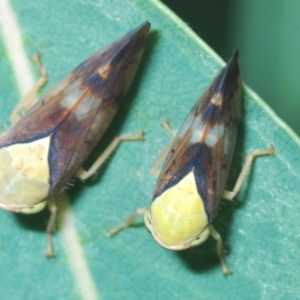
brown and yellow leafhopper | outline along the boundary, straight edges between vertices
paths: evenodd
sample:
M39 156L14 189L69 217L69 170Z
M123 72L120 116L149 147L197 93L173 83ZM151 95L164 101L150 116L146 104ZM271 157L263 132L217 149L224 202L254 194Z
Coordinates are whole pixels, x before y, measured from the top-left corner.
M150 25L148 21L140 26L98 52L77 67L56 85L20 118L14 114L12 119L17 121L12 127L0 136L0 207L6 210L21 213L34 213L43 209L48 202L51 214L48 230L49 240L46 256L53 256L51 236L55 220L56 208L52 197L63 192L72 178L77 177L83 180L91 176L104 160L101 156L94 164L89 171L84 171L81 167L107 129L122 104L138 68L145 47ZM111 151L121 140L126 140L126 135L114 141L110 148ZM129 136L129 139L141 138L141 134L136 137Z
M192 109L186 120L173 141L159 176L150 206L146 208L139 209L122 225L109 231L112 235L120 230L131 225L138 214L144 214L144 220L148 230L159 244L168 250L182 250L200 245L207 240L210 235L217 241L217 253L222 265L224 275L230 274L223 257L223 249L221 237L212 225L212 221L216 217L221 197L232 201L240 188L254 157L262 155L274 154L273 146L266 150L253 152L249 154L243 169L232 192L225 191L225 187L228 177L237 138L242 101L242 83L238 63L238 51L235 51L232 57L200 98Z

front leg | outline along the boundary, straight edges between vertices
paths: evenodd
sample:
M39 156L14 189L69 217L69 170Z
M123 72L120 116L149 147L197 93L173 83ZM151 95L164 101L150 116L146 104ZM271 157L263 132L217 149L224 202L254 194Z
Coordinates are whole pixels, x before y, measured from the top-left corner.
M129 135L124 135L117 137L116 136L113 140L105 150L98 158L90 168L89 170L85 171L85 170L81 168L76 172L75 177L76 177L83 181L87 179L93 175L97 170L107 159L111 154L118 146L121 142L126 141L139 140L143 140L143 131L138 132L140 133Z
M225 190L222 197L227 200L232 201L236 195L239 191L245 178L247 175L252 165L254 159L259 156L270 155L275 156L275 150L273 145L271 145L268 149L262 150L258 150L248 154L244 167L243 167L236 183L234 187L233 191L227 191Z

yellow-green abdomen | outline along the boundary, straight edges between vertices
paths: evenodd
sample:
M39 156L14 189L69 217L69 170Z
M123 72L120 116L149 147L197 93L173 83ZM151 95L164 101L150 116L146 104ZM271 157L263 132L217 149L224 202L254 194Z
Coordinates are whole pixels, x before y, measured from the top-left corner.
M198 193L193 172L192 171L182 179L179 183L163 192L162 194L153 201L150 207L150 215L151 223L146 221L146 225L156 240L164 247L174 250L179 250L187 248L192 244L194 245L195 238L199 240L198 244L202 243L209 237L209 231L208 227L209 223L203 202Z
M49 181L50 174L48 160L50 141L50 136L28 143L16 144L1 148L0 151L0 206L5 209L17 212L30 212L26 209L30 207L32 213L42 209L46 203L39 205L41 201L45 200L48 196L50 186Z

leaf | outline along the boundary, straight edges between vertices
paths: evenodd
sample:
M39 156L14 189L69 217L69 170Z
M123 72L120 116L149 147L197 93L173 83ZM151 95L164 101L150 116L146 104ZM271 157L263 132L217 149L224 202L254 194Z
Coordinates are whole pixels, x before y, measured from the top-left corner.
M54 245L57 256L49 261L43 257L46 241L45 229L49 215L46 211L35 215L17 215L0 210L1 225L0 238L1 279L0 286L3 299L44 299L126 299L212 299L259 298L268 299L297 298L300 292L299 267L300 260L299 241L300 182L299 139L262 101L250 88L245 91L243 119L229 186L233 186L247 154L253 150L266 148L273 143L278 156L258 158L235 202L222 204L214 225L221 235L228 253L226 257L227 265L235 272L231 277L224 278L214 250L215 242L211 239L200 247L177 253L168 251L156 244L144 227L142 218L132 227L109 239L106 234L106 229L120 224L136 208L148 205L155 182L149 171L156 157L171 139L160 127L160 122L169 116L173 128L179 128L194 103L213 78L224 64L210 48L202 41L176 16L157 0L127 0L123 1L93 0L42 1L28 2L15 0L10 3L19 27L15 30L11 25L11 40L19 32L27 55L39 51L48 73L49 81L43 93L51 87L74 67L94 52L123 35L147 19L153 24L143 62L125 105L94 155L95 158L116 134L136 132L142 128L145 132L145 142L123 143L99 172L85 184L75 181L76 186L69 191L70 206L64 196L59 205L66 221L55 234ZM1 104L0 108L2 129L9 123L9 114L19 97L18 90L24 81L32 76L30 72L22 75L22 82L18 83L12 68L19 68L9 55L10 51L17 57L19 48L6 48L7 38L3 32L3 38L0 42ZM241 66L242 74L248 72Z

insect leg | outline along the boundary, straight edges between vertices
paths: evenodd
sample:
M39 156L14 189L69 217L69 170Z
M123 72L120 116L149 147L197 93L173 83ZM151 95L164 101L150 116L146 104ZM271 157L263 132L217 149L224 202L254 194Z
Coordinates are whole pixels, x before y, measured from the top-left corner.
M13 111L11 115L11 120L13 123L17 123L21 117L19 115L21 111L25 111L29 109L36 100L38 91L40 90L47 81L47 77L45 68L42 65L40 61L39 53L35 53L31 58L36 66L40 74L40 77L33 87L31 89L24 97L16 106Z
M47 228L47 247L45 256L49 258L50 257L54 257L55 255L53 247L52 236L54 232L55 226L56 216L57 212L57 208L55 202L55 197L53 196L47 200L48 207L51 214L50 217Z
M107 230L107 231L110 237L114 235L120 231L129 227L135 222L135 220L139 215L143 215L146 209L146 207L142 208L138 208L135 212L133 212L130 216L124 223L117 227L110 229Z
M255 158L259 156L270 155L275 156L275 150L273 145L271 145L268 149L262 150L258 150L248 154L246 161L238 178L234 188L233 191L227 191L225 190L222 197L227 200L228 200L232 201L233 199L239 191L244 180L247 174L250 169L254 159Z
M161 124L161 126L174 138L175 138L177 133L171 128L170 124L170 120L168 119L164 120Z
M222 240L220 234L216 231L212 225L209 225L209 227L210 233L215 240L216 240L217 246L217 254L220 261L222 267L223 275L226 276L232 274L232 271L229 270L225 262L224 258L223 245Z
M118 146L122 141L139 140L143 140L143 130L138 133L133 135L124 135L114 138L113 140L103 153L102 153L90 168L89 170L85 171L85 170L81 168L76 172L75 176L84 181L85 180L93 175L109 156Z

